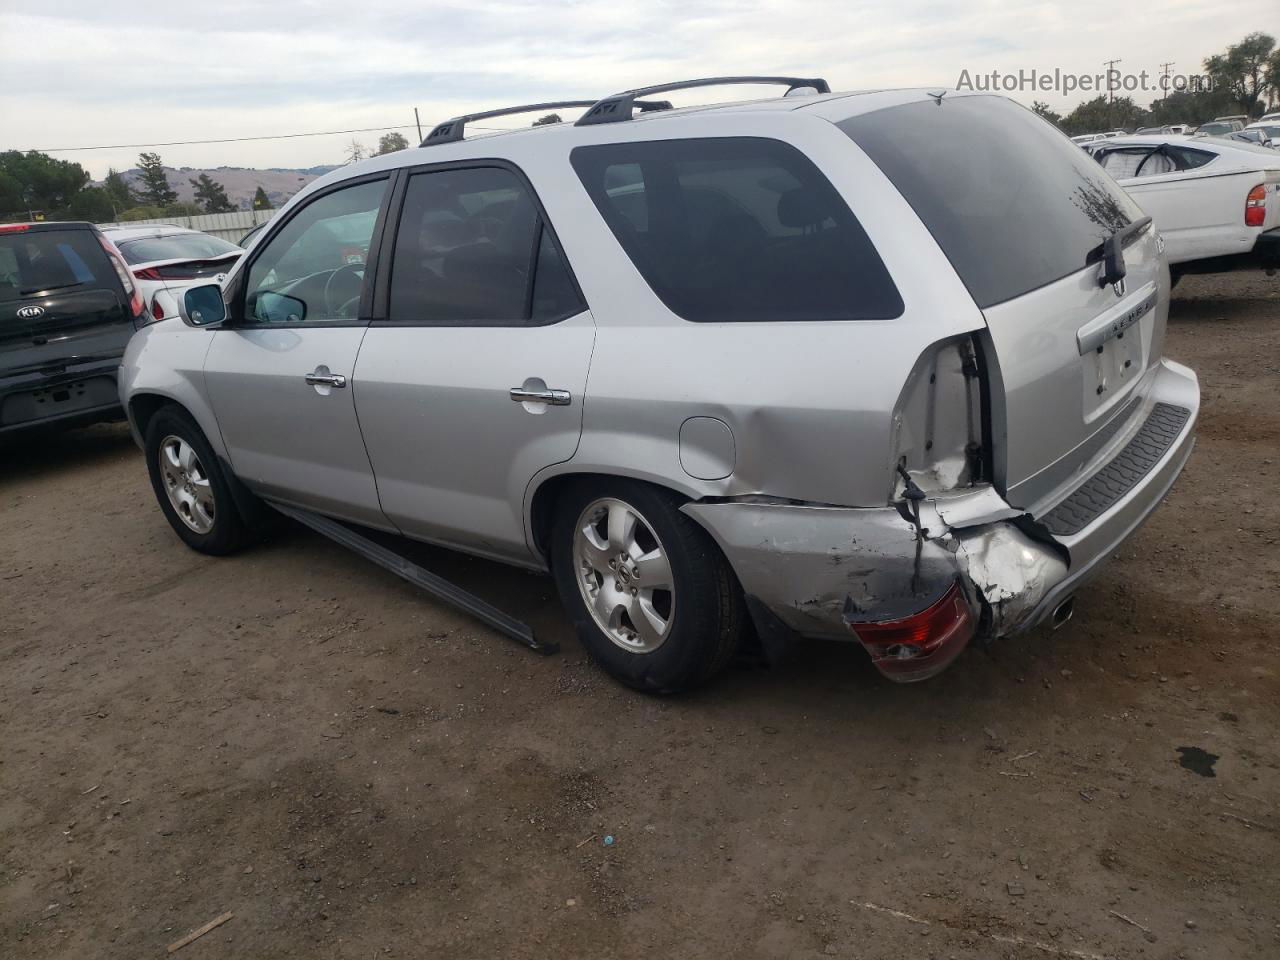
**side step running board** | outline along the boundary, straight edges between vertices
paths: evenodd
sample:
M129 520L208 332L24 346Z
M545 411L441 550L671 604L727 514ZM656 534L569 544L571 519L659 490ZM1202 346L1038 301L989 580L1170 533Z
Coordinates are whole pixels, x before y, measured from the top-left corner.
M559 643L539 641L530 627L470 593L436 575L389 549L357 533L341 523L312 512L269 501L273 508L324 536L358 554L440 599L462 610L507 636L520 642L539 653L549 655L559 652Z

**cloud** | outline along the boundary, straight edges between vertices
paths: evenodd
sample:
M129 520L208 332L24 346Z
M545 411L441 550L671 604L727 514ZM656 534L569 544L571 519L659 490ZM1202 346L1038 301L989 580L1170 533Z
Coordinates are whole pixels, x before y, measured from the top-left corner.
M594 96L647 83L692 76L750 73L820 74L839 89L954 85L962 69L1099 71L1103 60L1122 56L1124 69L1157 71L1159 62L1175 60L1180 71L1197 70L1201 59L1243 36L1245 24L1266 22L1273 0L1240 0L1230 18L1203 0L1166 0L1157 17L1100 0L1082 0L1069 6L1045 0L979 0L961 5L912 0L890 3L760 0L662 0L629 6L601 0L403 4L400 0L284 0L268 5L231 0L208 9L144 0L121 5L53 0L35 6L0 0L0 149L199 139L410 124L415 104L425 125L466 110L514 102ZM337 159L348 136L219 146L165 148L165 160L174 164L308 165ZM136 150L70 154L100 176L108 165L133 165ZM1069 101L1044 95L1058 107Z

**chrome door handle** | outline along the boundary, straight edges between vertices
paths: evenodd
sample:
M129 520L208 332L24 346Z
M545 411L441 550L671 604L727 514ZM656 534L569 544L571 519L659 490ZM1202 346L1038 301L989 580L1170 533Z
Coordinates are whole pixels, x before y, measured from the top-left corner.
M571 395L569 391L560 389L528 389L521 387L512 387L509 392L510 400L517 402L535 402L553 405L569 405L571 401Z
M310 385L317 386L327 386L337 388L344 388L347 384L346 376L333 374L323 374L316 372L305 375L305 382Z

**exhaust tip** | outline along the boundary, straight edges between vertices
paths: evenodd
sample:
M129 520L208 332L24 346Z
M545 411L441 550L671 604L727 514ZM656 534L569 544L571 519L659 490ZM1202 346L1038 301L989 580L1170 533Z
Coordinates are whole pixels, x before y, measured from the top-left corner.
M1053 611L1051 615L1051 621L1052 629L1057 630L1066 624L1072 617L1074 610L1074 597L1068 597L1059 604Z

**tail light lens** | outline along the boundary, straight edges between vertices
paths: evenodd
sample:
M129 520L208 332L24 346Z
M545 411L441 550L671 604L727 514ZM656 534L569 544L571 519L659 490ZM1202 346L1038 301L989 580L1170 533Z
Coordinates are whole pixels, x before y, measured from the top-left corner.
M155 320L163 320L165 315L157 297L153 299L151 311L152 315Z
M10 233L25 232L29 230L29 224L8 224L6 225L0 225L0 233Z
M145 305L141 292L125 264L123 256L115 245L104 236L98 233L98 239L114 269L130 301L131 316L136 320L142 318L145 310Z
M849 625L880 672L890 679L902 682L922 680L937 674L953 661L965 647L974 634L976 626L972 613L958 582L954 582L943 597L924 610L901 619L868 623L854 622Z
M1264 225L1266 212L1266 184L1259 184L1252 189L1247 196L1245 208L1245 226L1259 227Z
M134 275L137 279L151 281L158 281L164 279L158 270L153 268L142 268L134 271Z

